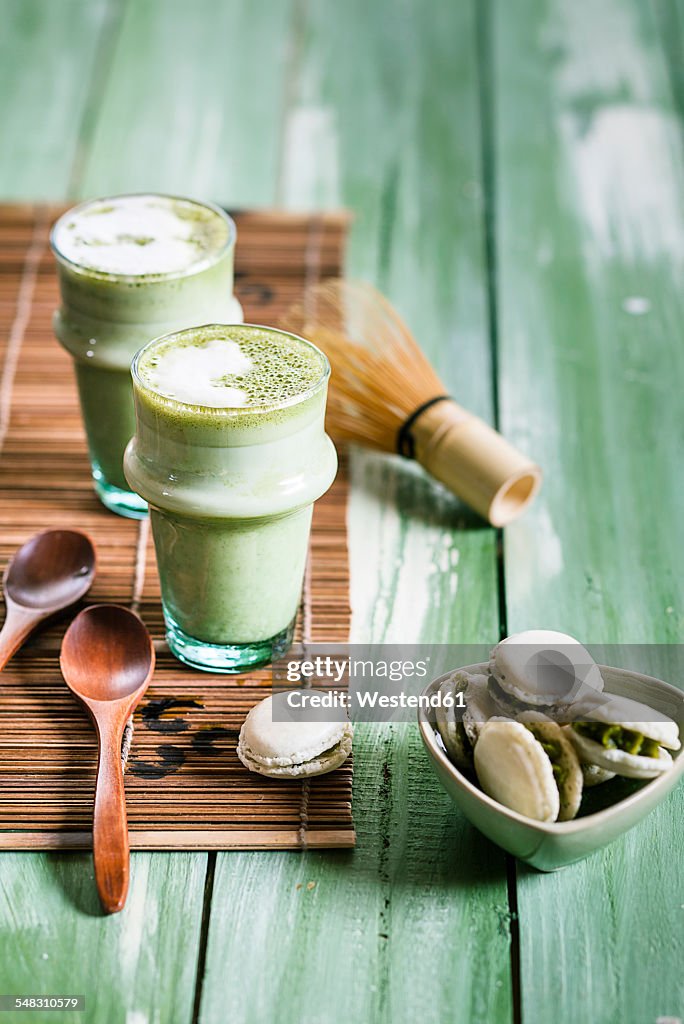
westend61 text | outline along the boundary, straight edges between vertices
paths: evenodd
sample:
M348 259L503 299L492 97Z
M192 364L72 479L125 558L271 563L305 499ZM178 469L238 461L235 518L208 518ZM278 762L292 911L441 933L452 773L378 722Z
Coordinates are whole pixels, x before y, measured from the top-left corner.
M434 708L439 706L464 708L464 694L460 692L456 694L443 694L438 691L429 695L424 694L418 695L407 694L402 692L388 695L371 690L356 691L352 693L345 691L333 691L323 692L312 690L294 690L287 693L287 705L294 709L325 709L342 708L346 710L355 707L366 709Z

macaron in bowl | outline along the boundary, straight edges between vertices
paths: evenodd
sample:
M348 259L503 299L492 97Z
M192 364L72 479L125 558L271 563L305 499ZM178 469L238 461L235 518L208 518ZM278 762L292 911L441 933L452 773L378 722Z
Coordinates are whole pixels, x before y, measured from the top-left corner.
M540 870L551 871L589 856L633 827L663 801L684 775L684 757L679 749L672 752L672 763L667 769L624 798L599 811L579 815L572 820L538 820L504 805L483 790L474 776L460 770L451 762L429 708L421 707L418 712L419 730L432 767L446 791L469 821L489 838L510 853ZM607 695L638 701L675 722L680 731L684 729L684 696L680 690L662 680L624 669L601 666L600 671ZM453 671L433 680L422 693L431 700L446 680L453 676ZM490 666L486 662L468 666L461 670L471 675L488 674ZM475 754L486 733L497 724L493 722L484 725L475 746ZM597 788L604 790L614 782L607 782ZM516 723L504 722L507 728Z
M599 668L586 648L572 636L554 630L529 630L507 637L492 648L488 667L490 695L502 714L513 717L523 708L534 707L551 717L565 716L567 709L584 696L590 696L603 690L604 682Z
M570 722L566 731L583 764L590 764L619 776L636 779L654 779L667 771L672 763L672 752L680 750L679 730L673 720L638 701L623 697L605 701L598 701L583 711L581 720Z
M559 724L539 714L528 712L517 721L492 720L485 725L474 749L474 767L482 790L503 805L538 821L564 821L574 819L580 807L583 787L583 778L579 759L571 742Z

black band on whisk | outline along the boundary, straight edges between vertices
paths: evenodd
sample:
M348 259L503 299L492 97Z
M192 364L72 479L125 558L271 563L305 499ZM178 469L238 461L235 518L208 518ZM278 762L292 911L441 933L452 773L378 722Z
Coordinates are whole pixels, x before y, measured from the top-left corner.
M412 426L419 417L432 406L442 401L452 401L451 395L438 395L428 400L419 406L404 422L397 433L397 452L404 457L412 459L415 458L415 441L411 431Z

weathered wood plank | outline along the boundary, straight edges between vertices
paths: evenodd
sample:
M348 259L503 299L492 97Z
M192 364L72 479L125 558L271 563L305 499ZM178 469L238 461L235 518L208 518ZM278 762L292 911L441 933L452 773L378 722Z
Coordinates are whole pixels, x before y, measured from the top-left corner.
M206 854L184 855L138 854L133 857L130 891L125 909L118 915L104 919L97 898L90 854L48 854L4 853L0 859L0 992L10 994L86 995L86 1019L101 1021L128 1021L137 1024L189 1021L192 1013L195 970L200 930ZM81 1022L85 1015L79 1012L53 1013L46 1015L60 1022ZM46 1012L23 1011L11 1018L44 1024Z
M69 189L89 96L101 61L106 60L106 43L120 0L60 0L59 4L39 0L0 0L0 138L2 142L2 159L0 163L0 194L3 199L62 199Z
M684 118L684 0L651 0L660 29L663 47L667 55L673 95L677 104L681 117Z
M352 854L218 855L200 1017L204 1024L228 1017L239 1022L275 1019L328 1022L343 1014L351 1020L508 1022L511 1016L508 911L504 857L462 821L432 776L414 726L358 726L355 742L355 820L358 847ZM436 4L429 19L418 1L401 4L308 5L297 27L280 175L280 200L289 206L350 204L357 214L349 269L384 286L437 360L455 394L486 415L492 415L484 271L473 5ZM408 468L357 452L352 462L352 496L349 514L354 639L358 642L486 642L498 634L494 533L464 515L463 509ZM249 944L235 921L251 920Z
M127 5L106 91L99 111L92 147L86 161L81 191L86 194L149 190L173 192L211 198L235 207L273 203L284 97L283 77L287 58L289 1L274 3L239 0L226 4L209 0L138 0Z
M609 0L599 5L583 0L527 0L514 4L494 3L494 84L498 289L502 423L515 440L535 454L547 472L545 488L530 514L506 533L506 594L509 632L534 626L563 629L590 642L670 642L680 640L684 608L684 564L679 536L684 510L684 479L681 468L683 354L680 340L682 315L681 278L684 261L684 173L680 129L672 103L661 44L649 5ZM602 854L550 877L521 870L519 878L523 1021L528 1024L550 1020L635 1024L681 1015L684 997L681 967L684 945L684 892L681 870L683 792L679 791L646 822Z

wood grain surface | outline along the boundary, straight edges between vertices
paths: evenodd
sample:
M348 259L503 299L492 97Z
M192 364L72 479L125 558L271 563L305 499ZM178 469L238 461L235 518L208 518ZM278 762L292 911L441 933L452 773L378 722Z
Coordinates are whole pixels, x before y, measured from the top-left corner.
M506 622L510 632L535 624L566 631L592 642L661 644L681 641L684 603L682 546L674 542L684 518L684 478L681 471L684 356L680 340L684 307L680 284L684 260L684 166L681 131L653 9L638 2L573 3L526 0L514 10L502 0L493 6L491 50L497 237L500 390L503 427L516 442L535 451L546 470L546 486L529 516L506 532ZM680 857L684 796L681 788L639 827L593 858L548 877L521 868L518 878L523 1021L547 1022L551 1005L558 1021L649 1022L681 1017L684 1006L684 975L675 965L684 959L684 879Z
M535 511L500 538L406 467L358 452L352 456L349 526L353 636L360 641L494 642L502 631L539 626L565 629L588 641L678 641L682 633L681 294L684 7L681 0L405 0L349 1L183 0L0 0L4 40L0 64L1 194L38 200L150 187L200 193L231 206L349 207L355 216L347 267L388 291L459 400L494 421L543 464L547 480ZM356 733L354 794L357 846L354 852L133 854L129 906L116 922L96 918L89 862L82 854L0 854L0 939L11 938L17 956L0 958L0 991L88 991L94 1019L130 1024L244 1022L424 1021L460 1024L647 1024L684 1017L681 793L605 853L550 877L519 870L461 819L432 777L414 729L364 726ZM0 359L7 361L7 343L23 326L16 295L0 296Z

